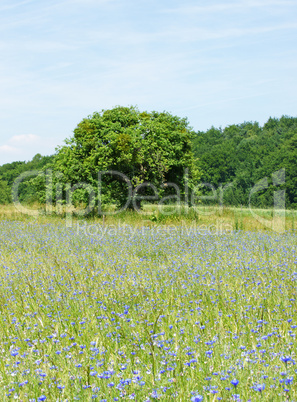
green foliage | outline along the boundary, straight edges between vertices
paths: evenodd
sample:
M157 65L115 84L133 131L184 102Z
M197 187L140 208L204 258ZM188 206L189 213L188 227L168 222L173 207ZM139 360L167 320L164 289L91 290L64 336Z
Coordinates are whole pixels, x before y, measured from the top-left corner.
M29 162L14 162L0 166L0 204L11 203L11 188L15 179L25 171L39 170L40 174L36 177L29 176L20 183L19 192L21 202L46 201L46 182L45 171L52 168L52 194L53 200L66 198L66 185L72 186L78 183L86 183L85 187L77 188L73 193L73 204L88 203L89 192L87 185L91 186L98 201L99 195L103 208L108 204L124 205L127 199L128 191L127 183L118 176L106 175L102 176L102 193L98 192L98 172L109 170L122 172L131 182L134 191L138 186L148 182L154 185L158 190L158 198L168 196L168 202L175 201L176 189L166 183L175 183L181 191L181 200L185 194L185 168L189 170L188 186L192 189L200 182L212 184L200 187L203 196L210 196L207 203L217 204L221 198L224 204L233 206L248 205L250 191L259 180L268 177L268 187L254 195L251 200L253 206L261 208L273 206L273 192L283 187L273 185L271 174L281 169L285 169L286 208L297 208L297 118L284 116L279 119L271 117L261 128L257 122L245 122L241 124L228 126L224 129L211 127L208 131L194 133L187 120L164 112L141 112L134 107L119 107L108 110L103 110L85 118L75 128L73 137L67 140L65 146L59 147L54 156L42 156L38 154ZM154 196L154 191L147 186L138 191L139 196ZM233 183L231 187L222 190L229 183ZM140 206L139 198L135 205Z
M145 187L143 183L150 183L157 188L158 196L171 195L176 194L176 190L165 183L172 182L178 185L180 189L184 188L185 182L185 169L189 169L190 181L191 186L199 177L192 151L192 145L193 131L189 128L187 120L172 115L166 112L140 112L134 107L119 107L108 110L102 110L82 120L74 130L74 136L66 141L66 145L58 149L53 166L54 171L63 173L62 182L74 185L78 183L87 183L91 185L98 197L98 172L109 171L117 171L124 175L130 180L133 189L143 185L139 192L143 196L152 196L156 195L151 187ZM107 202L125 205L127 198L127 183L119 177L105 174L102 178L102 196ZM85 194L82 201L85 201Z
M5 164L0 167L0 204L6 204L12 202L11 192L12 186L15 180L22 174L26 172L35 171L40 171L46 166L53 160L53 156L41 156L40 154L36 154L31 161L27 162L23 161L14 162ZM27 176L20 184L18 193L20 202L30 203L31 202L38 201L39 199L37 195L35 187L32 180L32 176Z
M9 204L11 200L10 189L6 181L0 180L0 204Z
M273 192L282 188L273 186L271 175L281 169L285 168L286 182L284 187L286 191L286 206L294 208L297 206L297 167L296 163L297 157L297 118L284 116L280 119L270 118L264 126L260 127L258 123L246 122L242 124L229 126L224 129L218 129L212 128L205 132L198 132L193 142L194 155L199 159L198 166L202 172L202 181L212 184L216 189L231 182L233 186L224 191L224 204L237 206L242 205L248 205L250 192L253 186L260 180L267 176L269 187L253 197L251 201L254 206L261 207L270 207L273 203ZM203 193L207 193L206 186Z

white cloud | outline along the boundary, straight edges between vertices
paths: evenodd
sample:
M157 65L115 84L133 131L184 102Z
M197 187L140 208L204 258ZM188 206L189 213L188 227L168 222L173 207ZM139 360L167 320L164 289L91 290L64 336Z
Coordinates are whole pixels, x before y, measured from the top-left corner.
M19 160L31 160L35 154L40 153L44 155L46 154L50 154L54 152L54 146L51 140L45 140L41 141L41 137L37 135L31 134L22 134L20 135L16 135L9 138L6 141L3 145L0 145L0 165L14 161Z
M40 138L39 136L32 134L24 134L22 135L16 135L11 138L10 138L8 142L12 144L23 145L21 144L26 144L30 143L30 144L39 142Z
M7 145L4 145L0 146L0 154L19 154L20 152L21 151L17 148Z

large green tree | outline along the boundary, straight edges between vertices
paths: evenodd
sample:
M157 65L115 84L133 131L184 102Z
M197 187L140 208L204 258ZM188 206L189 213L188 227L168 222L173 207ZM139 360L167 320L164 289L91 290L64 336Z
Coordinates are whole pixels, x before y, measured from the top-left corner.
M90 184L97 195L98 183L98 172L109 171L118 171L129 179L134 195L137 189L137 206L140 206L140 197L156 196L156 188L159 197L170 197L180 192L181 197L185 195L185 185L193 186L198 183L199 176L192 151L192 144L193 132L189 126L187 119L174 116L167 112L141 112L135 107L119 107L108 110L103 110L85 118L75 127L73 137L65 141L66 145L59 148L54 161L53 169L62 173L61 180L74 186L78 183L84 182ZM103 174L101 194L103 199L121 205L125 204L127 199L127 184L119 175ZM168 184L169 182L174 183L178 188ZM83 195L83 191L79 194Z

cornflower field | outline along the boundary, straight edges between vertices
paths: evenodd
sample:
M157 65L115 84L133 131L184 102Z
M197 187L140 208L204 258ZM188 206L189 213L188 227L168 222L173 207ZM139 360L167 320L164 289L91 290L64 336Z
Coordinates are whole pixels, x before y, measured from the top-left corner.
M224 234L202 234L182 229L157 231L152 228L139 228L132 233L126 230L111 230L100 236L65 226L63 222L35 222L1 219L0 224L1 299L0 400L39 401L119 401L124 400L147 401L297 401L296 333L297 329L296 300L297 260L297 236L293 230L284 233L237 231Z

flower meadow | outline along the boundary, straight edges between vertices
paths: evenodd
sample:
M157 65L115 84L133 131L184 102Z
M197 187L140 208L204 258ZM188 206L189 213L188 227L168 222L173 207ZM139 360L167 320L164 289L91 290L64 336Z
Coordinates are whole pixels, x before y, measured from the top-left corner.
M0 308L0 400L41 401L119 401L123 400L148 401L297 401L297 367L296 344L297 322L296 306L297 256L297 235L293 231L280 234L269 232L236 232L225 234L200 234L179 230L170 231L136 230L133 236L125 231L108 231L103 238L77 231L75 225L69 229L62 223L1 220L0 225L0 295L1 299Z

